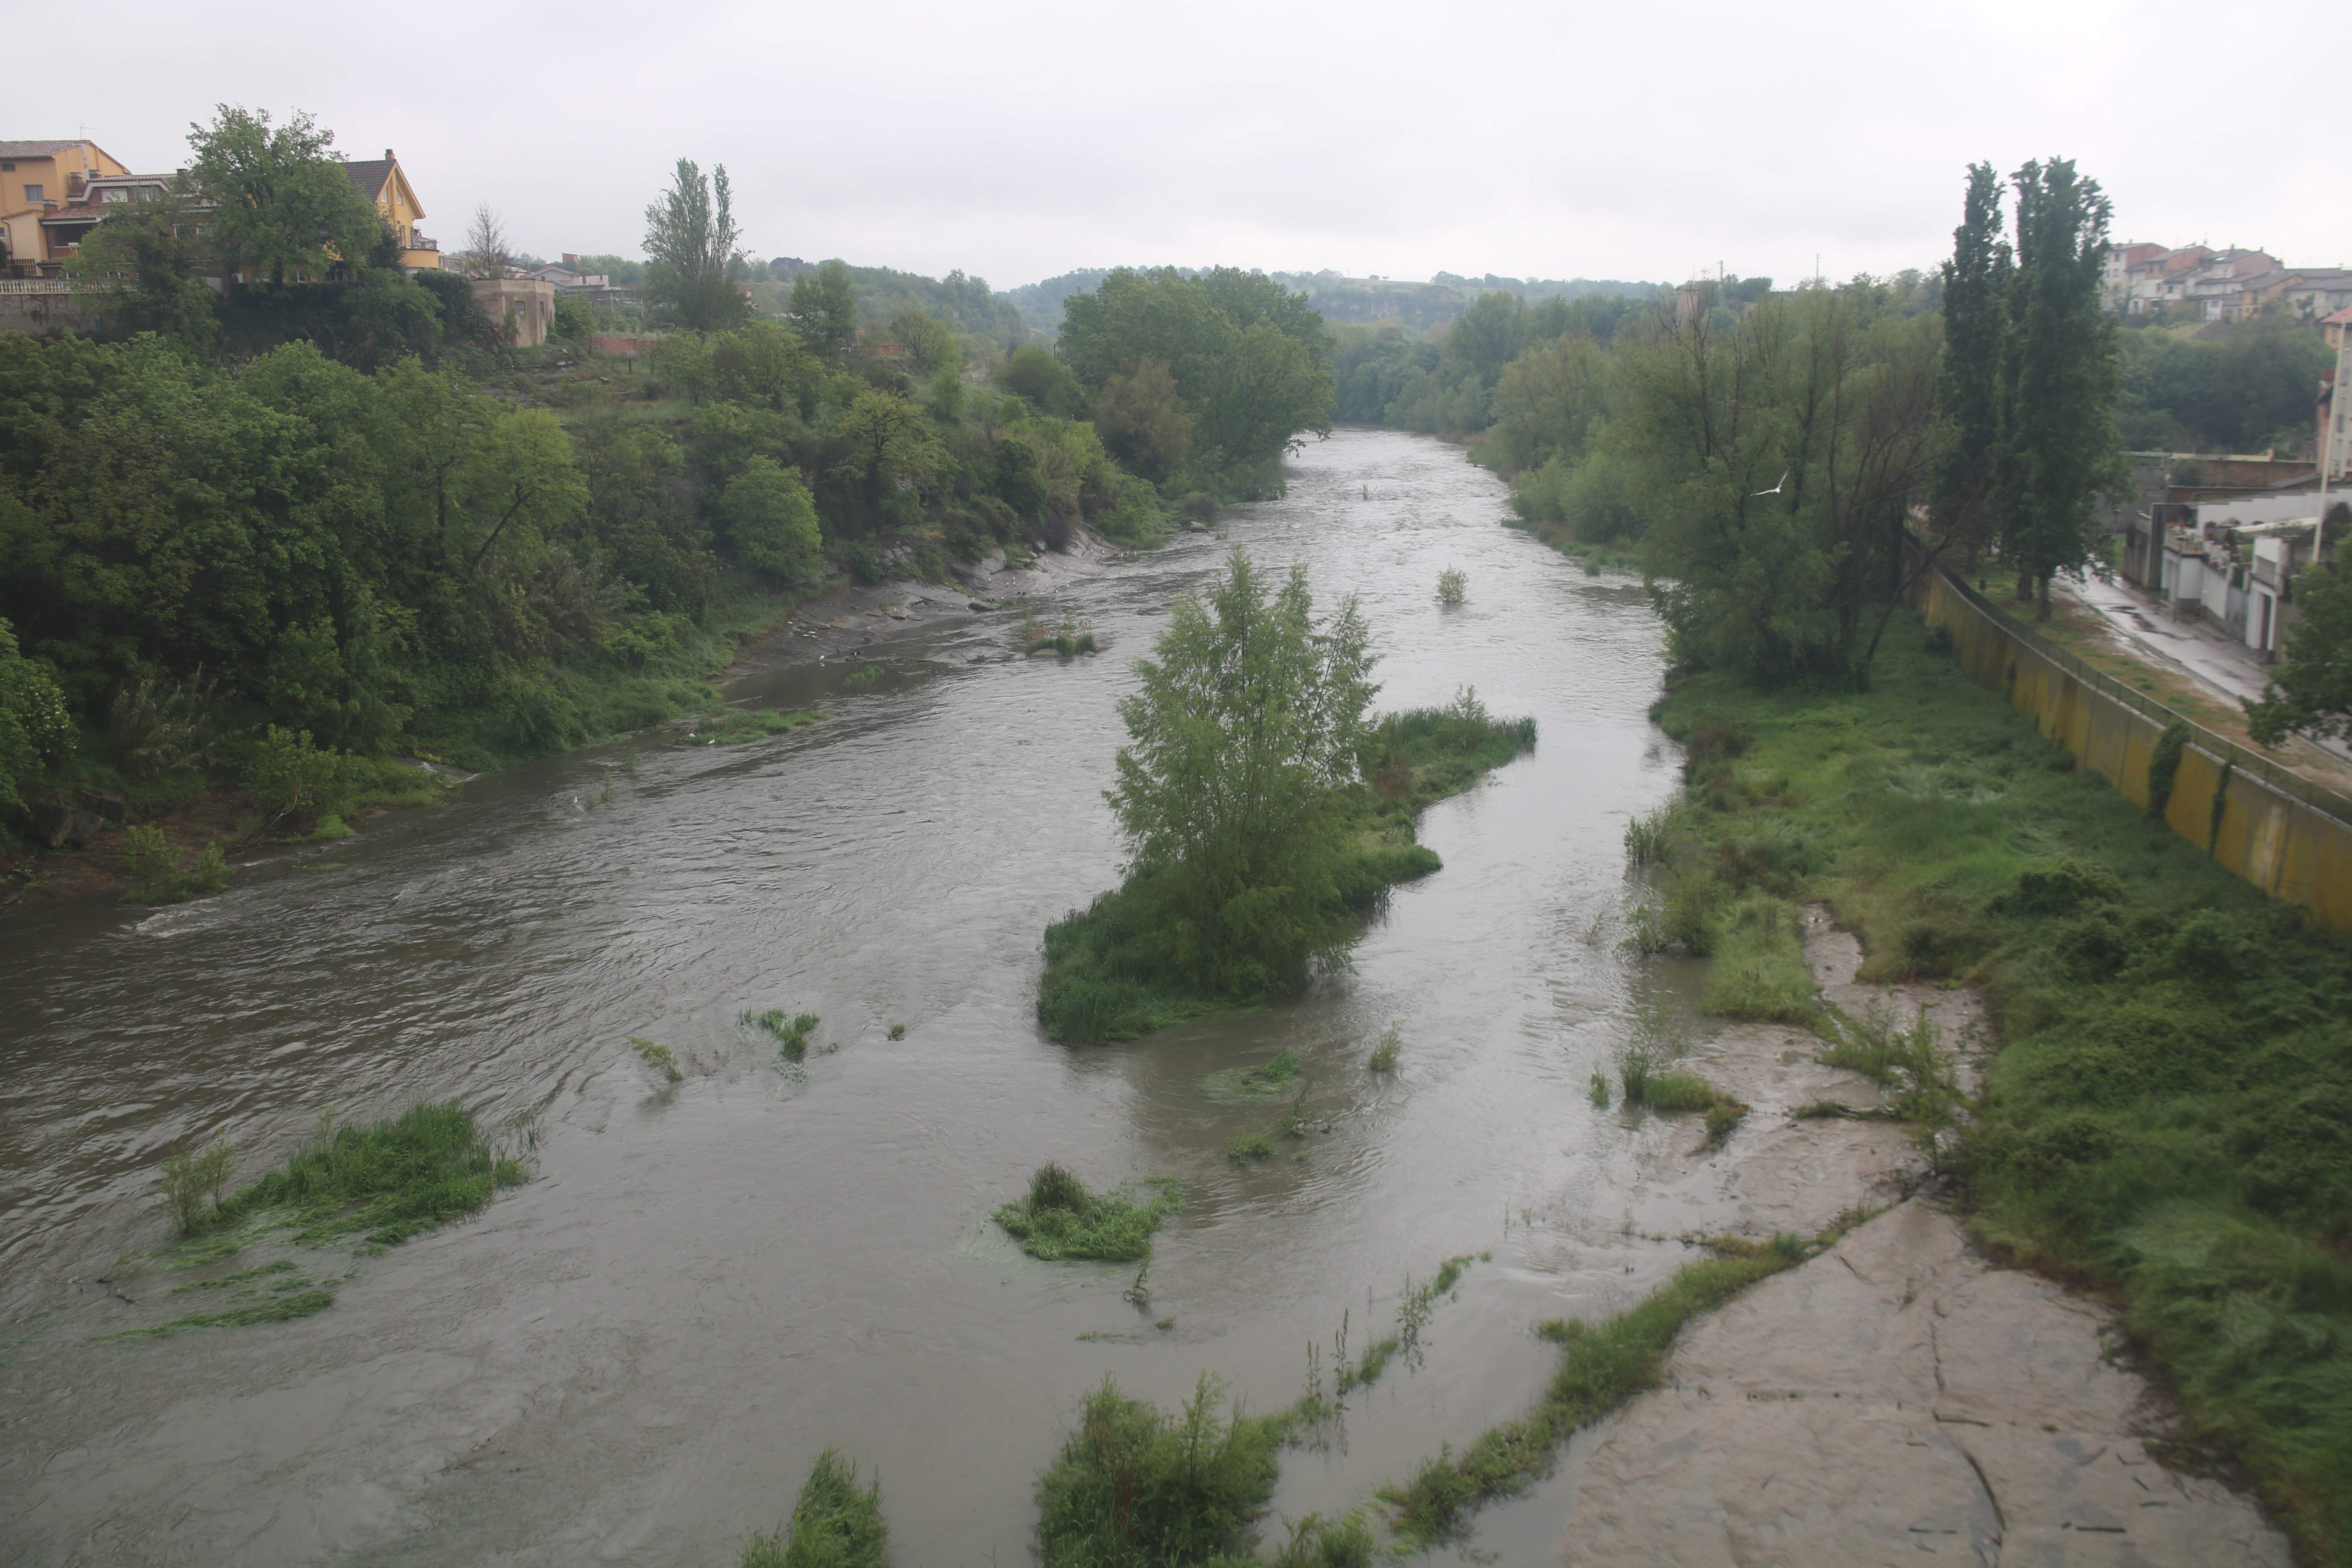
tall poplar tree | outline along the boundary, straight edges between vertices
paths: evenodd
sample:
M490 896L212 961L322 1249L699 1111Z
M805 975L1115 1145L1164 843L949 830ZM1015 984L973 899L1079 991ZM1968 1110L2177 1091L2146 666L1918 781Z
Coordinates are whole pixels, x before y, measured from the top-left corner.
M2036 596L2038 620L2050 617L2049 583L2057 573L2081 567L2095 558L2097 537L2092 501L2124 479L2113 411L2120 374L2120 349L2100 295L2112 205L2095 182L2080 176L2071 160L2053 159L2046 163L2030 160L2012 178L2017 195L2015 268L2009 284L2008 328L2002 362L2003 400L2000 450L1995 470L2003 554L2020 574L2019 597Z
M647 296L671 310L679 324L696 331L723 331L738 325L750 315L750 305L735 281L740 267L740 232L732 216L730 183L723 163L707 179L694 162L681 157L676 164L672 187L646 208Z
M1972 550L1989 542L1989 523L1999 509L1993 482L2001 421L2002 361L2013 268L2002 213L2002 182L1990 163L1969 165L1962 223L1954 232L1954 256L1943 265L1945 335L1938 390L1940 440L1930 509L1931 521L1938 540Z

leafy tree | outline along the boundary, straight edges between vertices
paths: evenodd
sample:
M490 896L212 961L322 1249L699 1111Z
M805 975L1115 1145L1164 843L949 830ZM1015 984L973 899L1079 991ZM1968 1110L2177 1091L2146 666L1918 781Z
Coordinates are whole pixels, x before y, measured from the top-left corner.
M1587 334L1577 332L1541 342L1503 367L1493 401L1495 422L1481 458L1508 474L1536 468L1558 456L1572 463L1581 458L1607 406L1608 361L1597 343Z
M104 314L131 331L153 331L203 353L214 348L220 331L215 293L204 279L214 264L213 247L198 232L204 217L183 193L173 188L160 200L124 204L93 229L67 265L68 275L81 288L100 294Z
M798 472L764 457L752 457L721 493L717 509L723 538L743 565L772 583L786 584L818 575L823 566L823 544L814 502Z
M1974 547L1986 542L1997 504L1993 489L1994 466L2001 428L2002 366L2012 274L2011 252L2003 234L2000 181L1990 163L1970 164L1962 222L1954 233L1954 256L1942 266L1946 344L1938 388L1940 443L1930 504L1930 519L1939 536Z
M1108 795L1128 842L1135 870L1164 902L1171 963L1206 989L1235 993L1288 984L1309 958L1342 962L1349 928L1339 913L1338 875L1351 847L1348 815L1337 790L1356 776L1372 685L1367 628L1352 598L1318 622L1302 566L1273 593L1246 555L1236 551L1204 596L1180 599L1150 659L1137 661L1139 689L1118 704L1130 741L1117 755L1118 784Z
M996 375L1000 385L1021 399L1036 412L1055 417L1073 418L1083 416L1087 406L1087 395L1066 364L1048 350L1032 343L1014 349Z
M1624 356L1625 413L1610 426L1611 460L1622 463L1651 515L1644 547L1677 658L1773 683L1805 676L1850 677L1867 662L1876 634L1865 611L1892 601L1905 509L1927 472L1937 338L1936 317L1903 317L1887 290L1864 279L1839 289L1817 289L1769 300L1729 321L1664 321Z
M1048 499L1048 489L1041 474L1034 447L1026 442L1008 437L998 439L993 452L992 488L999 498L1021 519L1034 518L1043 510Z
M909 518L947 466L948 457L924 411L905 397L876 389L860 394L835 428L830 446L835 455L828 474L868 530Z
M45 771L73 754L76 728L63 693L43 663L22 657L12 625L0 618L0 808L26 805L27 794L37 792Z
M739 324L750 315L750 303L735 281L740 268L740 232L732 216L730 182L722 163L707 179L694 161L680 157L676 163L671 187L646 209L647 229L644 243L648 256L645 289L648 300L666 310L680 325L693 331L720 331Z
M298 112L278 127L268 113L221 104L211 125L191 125L189 180L195 194L213 205L204 216L208 237L227 276L259 275L279 290L299 275L322 280L339 265L358 270L383 237L384 226L370 199L351 183L340 159L331 153L334 134L319 127L310 114Z
M836 363L845 357L859 328L859 313L855 289L846 264L836 259L824 262L816 270L795 279L785 313L808 351L823 362Z
M2352 583L2336 559L2304 571L2294 581L2294 595L2301 616L2285 632L2285 658L2273 670L2261 700L2246 703L2252 737L2263 745L2276 745L2291 731L2320 737L2352 736ZM2340 556L2343 538L2352 533L2352 508L2340 501L2332 505L2323 519L2322 531Z
M2100 303L2111 205L2095 182L2081 177L2071 161L2053 159L2046 164L2031 160L2016 173L2016 258L2001 369L2004 398L1995 484L2003 508L2002 554L2019 574L2018 597L2037 596L2037 620L2049 617L2049 579L2095 560L2098 532L2092 502L2126 479L2113 417L2119 372L2115 327Z
M890 322L889 335L908 350L913 363L927 377L960 370L963 357L951 327L921 310L910 309L900 311Z
M1146 356L1129 370L1108 378L1096 402L1095 425L1108 450L1148 479L1162 481L1182 466L1190 451L1194 420L1182 405L1174 380L1162 363Z

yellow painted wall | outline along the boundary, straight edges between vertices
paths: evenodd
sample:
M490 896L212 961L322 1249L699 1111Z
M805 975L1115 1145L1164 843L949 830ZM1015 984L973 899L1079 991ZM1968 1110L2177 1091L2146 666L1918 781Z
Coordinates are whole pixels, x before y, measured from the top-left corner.
M2229 869L2273 896L2306 905L2335 929L2352 931L2352 826L2224 761L2229 744L2192 723L2190 744L2183 751L2165 814L2167 824ZM1918 595L1928 623L1950 628L1957 662L1973 682L2006 696L2014 708L2136 805L2147 805L2149 765L2163 725L2086 682L2024 641L1953 587L1940 571L1930 571Z

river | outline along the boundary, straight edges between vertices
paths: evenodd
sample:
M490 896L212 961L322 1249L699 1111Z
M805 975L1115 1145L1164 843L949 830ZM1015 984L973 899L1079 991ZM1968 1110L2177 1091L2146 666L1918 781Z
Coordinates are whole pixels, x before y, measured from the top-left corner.
M1676 968L1627 958L1608 930L1625 896L1622 829L1670 790L1675 755L1644 714L1658 688L1661 631L1636 582L1584 569L1504 526L1504 487L1449 446L1395 433L1343 430L1297 454L1286 495L1068 584L1050 608L1088 620L1108 651L1090 659L970 663L1007 647L1008 614L936 625L874 658L881 675L845 685L856 663L780 670L730 689L730 700L826 710L825 722L746 747L684 749L650 735L474 781L446 805L381 819L356 838L273 858L226 896L158 911L95 903L11 917L0 940L0 1559L35 1563L730 1563L744 1532L779 1521L822 1447L879 1468L898 1563L1025 1562L1034 1480L1103 1377L1171 1406L1205 1370L1261 1410L1288 1404L1347 1315L1355 1348L1391 1329L1403 1284L1452 1255L1491 1253L1436 1310L1419 1356L1358 1394L1329 1443L1286 1456L1278 1510L1339 1509L1526 1405L1554 1360L1533 1323L1628 1304L1681 1256L1625 1231L1629 1122L1587 1098L1643 986L1676 985ZM1381 651L1380 708L1440 703L1468 683L1496 713L1538 718L1539 747L1422 821L1444 870L1397 891L1345 973L1266 1011L1112 1047L1050 1044L1033 1020L1041 928L1117 879L1121 850L1107 805L1119 699L1166 612L1235 545L1274 569L1304 563L1321 601L1358 594ZM333 1308L302 1321L117 1343L119 1258L164 1242L152 1177L163 1152L225 1128L257 1174L333 1105L343 1118L389 1114L421 1098L460 1098L488 1121L536 1112L538 1178L468 1222L351 1265ZM1159 1239L1143 1310L1125 1299L1133 1268L1028 1260L988 1220L1050 1158L1099 1184L1173 1175L1188 1205ZM1205 1094L1201 1077L1288 1048L1305 1059L1321 1132L1246 1168L1223 1151L1281 1112ZM737 1016L774 1005L823 1016L804 1076L786 1076ZM667 1088L629 1049L630 1036L670 1044L689 1071ZM1392 1078L1364 1068L1369 1046L1392 1022L1403 1043ZM1433 584L1445 565L1468 574L1467 603L1443 608Z

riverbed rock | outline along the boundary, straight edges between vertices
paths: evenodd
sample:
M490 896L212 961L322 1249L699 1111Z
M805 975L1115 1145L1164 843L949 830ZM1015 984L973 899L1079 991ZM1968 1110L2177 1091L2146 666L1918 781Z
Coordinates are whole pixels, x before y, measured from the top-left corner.
M2108 1312L2032 1275L2000 1268L1969 1248L1955 1218L1930 1200L1914 1197L1854 1230L1834 1249L1760 1285L1688 1330L1667 1359L1663 1387L1633 1402L1580 1457L1560 1559L1577 1568L1762 1568L1944 1561L1988 1565L2287 1565L2287 1546L2250 1501L2217 1482L2178 1475L2154 1462L2145 1441L2165 1420L2142 1380L2108 1361L2115 1329Z

